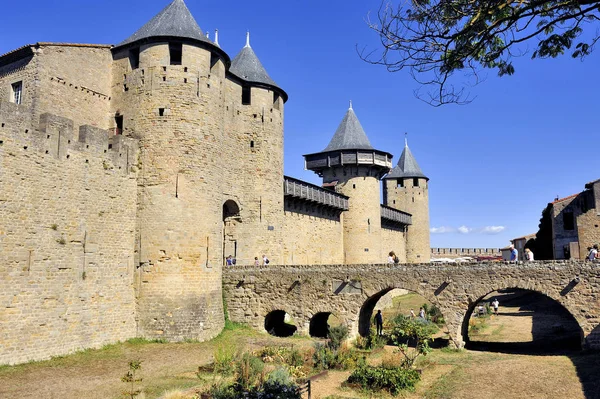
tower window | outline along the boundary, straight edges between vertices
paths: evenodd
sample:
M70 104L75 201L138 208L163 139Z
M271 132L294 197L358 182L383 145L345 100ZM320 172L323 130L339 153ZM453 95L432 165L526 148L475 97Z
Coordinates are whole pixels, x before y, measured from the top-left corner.
M216 71L214 69L217 64L219 60L219 58L215 53L211 53L210 64L210 72L213 73Z
M274 92L273 95L273 107L278 110L280 109L280 96L278 93Z
M162 116L160 117L164 116L165 112L165 108L159 108L159 116Z
M250 142L250 148L254 148L255 146L255 144L253 140L251 141Z
M413 178L413 187L419 187L419 179L417 178Z
M573 230L575 229L574 222L574 216L573 212L564 212L563 215L563 220L564 230Z
M169 43L170 65L181 65L182 61L182 43Z
M21 81L15 83L14 82L11 86L12 92L12 102L16 104L20 104L23 102L22 101L23 82Z
M397 187L404 187L404 180L402 179L398 179L397 182Z
M129 58L130 66L132 70L139 68L139 63L140 51L139 47L129 50Z
M115 117L115 125L116 123L115 134L117 135L121 135L123 132L123 116L118 114Z
M242 89L242 104L245 105L250 105L251 103L251 90L250 86L243 86Z

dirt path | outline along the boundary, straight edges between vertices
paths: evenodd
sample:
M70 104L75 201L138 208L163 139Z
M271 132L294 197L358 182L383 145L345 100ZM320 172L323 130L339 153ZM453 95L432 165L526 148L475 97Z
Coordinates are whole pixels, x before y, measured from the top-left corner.
M248 330L234 332L223 338L204 343L158 344L133 345L125 343L97 351L89 351L49 361L4 368L0 369L0 398L13 399L103 399L120 398L125 385L120 380L127 370L127 365L130 360L141 359L142 365L143 388L148 391L147 398L159 396L165 388L177 384L184 388L200 383L194 373L200 365L205 365L213 361L213 354L220 345L234 346L241 349L253 350L266 345L311 345L309 340L285 339L259 335Z

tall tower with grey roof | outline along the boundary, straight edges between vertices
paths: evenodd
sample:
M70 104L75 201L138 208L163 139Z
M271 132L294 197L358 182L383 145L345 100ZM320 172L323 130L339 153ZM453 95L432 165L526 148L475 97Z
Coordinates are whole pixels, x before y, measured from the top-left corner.
M351 105L327 147L321 152L305 155L306 168L313 171L323 178L323 185L349 197L349 209L343 213L344 237L344 263L349 264L380 263L386 256L386 243L382 242L381 208L380 199L380 179L391 169L391 154L376 149L372 146Z
M383 190L384 204L390 207L412 214L412 223L408 228L406 236L407 263L427 263L430 259L430 229L429 218L428 185L429 178L422 171L408 146L407 140L405 140L405 146L398 163L384 178Z
M226 254L242 259L251 259L264 253L276 264L282 251L283 186L283 105L288 96L269 76L248 44L232 62L226 53L202 31L183 0L174 0L134 34L113 48L113 106L115 131L139 139L141 175L138 187L138 221L136 246L138 326L139 334L149 338L163 338L171 340L208 339L218 334L224 325L221 286L221 270Z

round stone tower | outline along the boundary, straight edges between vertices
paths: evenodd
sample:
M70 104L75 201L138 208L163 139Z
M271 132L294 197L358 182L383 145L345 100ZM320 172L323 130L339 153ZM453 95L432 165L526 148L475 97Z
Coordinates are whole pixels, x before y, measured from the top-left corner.
M392 155L386 152L374 149L370 143L351 105L328 146L322 152L305 155L306 168L313 171L323 178L323 185L349 197L349 210L342 213L344 229L344 259L346 264L377 263L383 262L382 258L380 186L380 178L390 170Z
M133 35L113 49L113 104L115 133L136 137L140 140L137 243L136 253L138 261L136 292L138 300L138 335L146 337L172 340L195 339L209 339L221 331L224 323L221 288L222 242L223 171L226 165L221 155L223 147L226 70L230 63L229 56L203 33L182 0L175 0Z
M383 192L385 205L412 214L412 224L408 226L406 237L407 263L428 263L430 259L430 229L429 218L428 185L429 178L424 175L411 152L405 140L405 147L397 165L384 178Z

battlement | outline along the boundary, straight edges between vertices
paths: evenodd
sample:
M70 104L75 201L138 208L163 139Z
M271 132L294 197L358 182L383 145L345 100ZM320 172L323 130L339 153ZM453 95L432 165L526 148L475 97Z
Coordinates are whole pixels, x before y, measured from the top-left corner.
M431 248L430 256L435 257L441 257L452 258L468 256L471 257L483 256L494 257L502 257L501 248Z
M74 122L70 119L47 113L41 115L37 124L32 119L32 112L28 107L0 101L0 145L6 148L11 145L24 151L35 151L58 159L69 160L75 153L80 154L87 165L93 159L102 164L104 169L115 169L127 173L134 171L137 166L138 142L134 139L122 136L110 136L108 131L87 125L79 126L78 131L75 130Z

